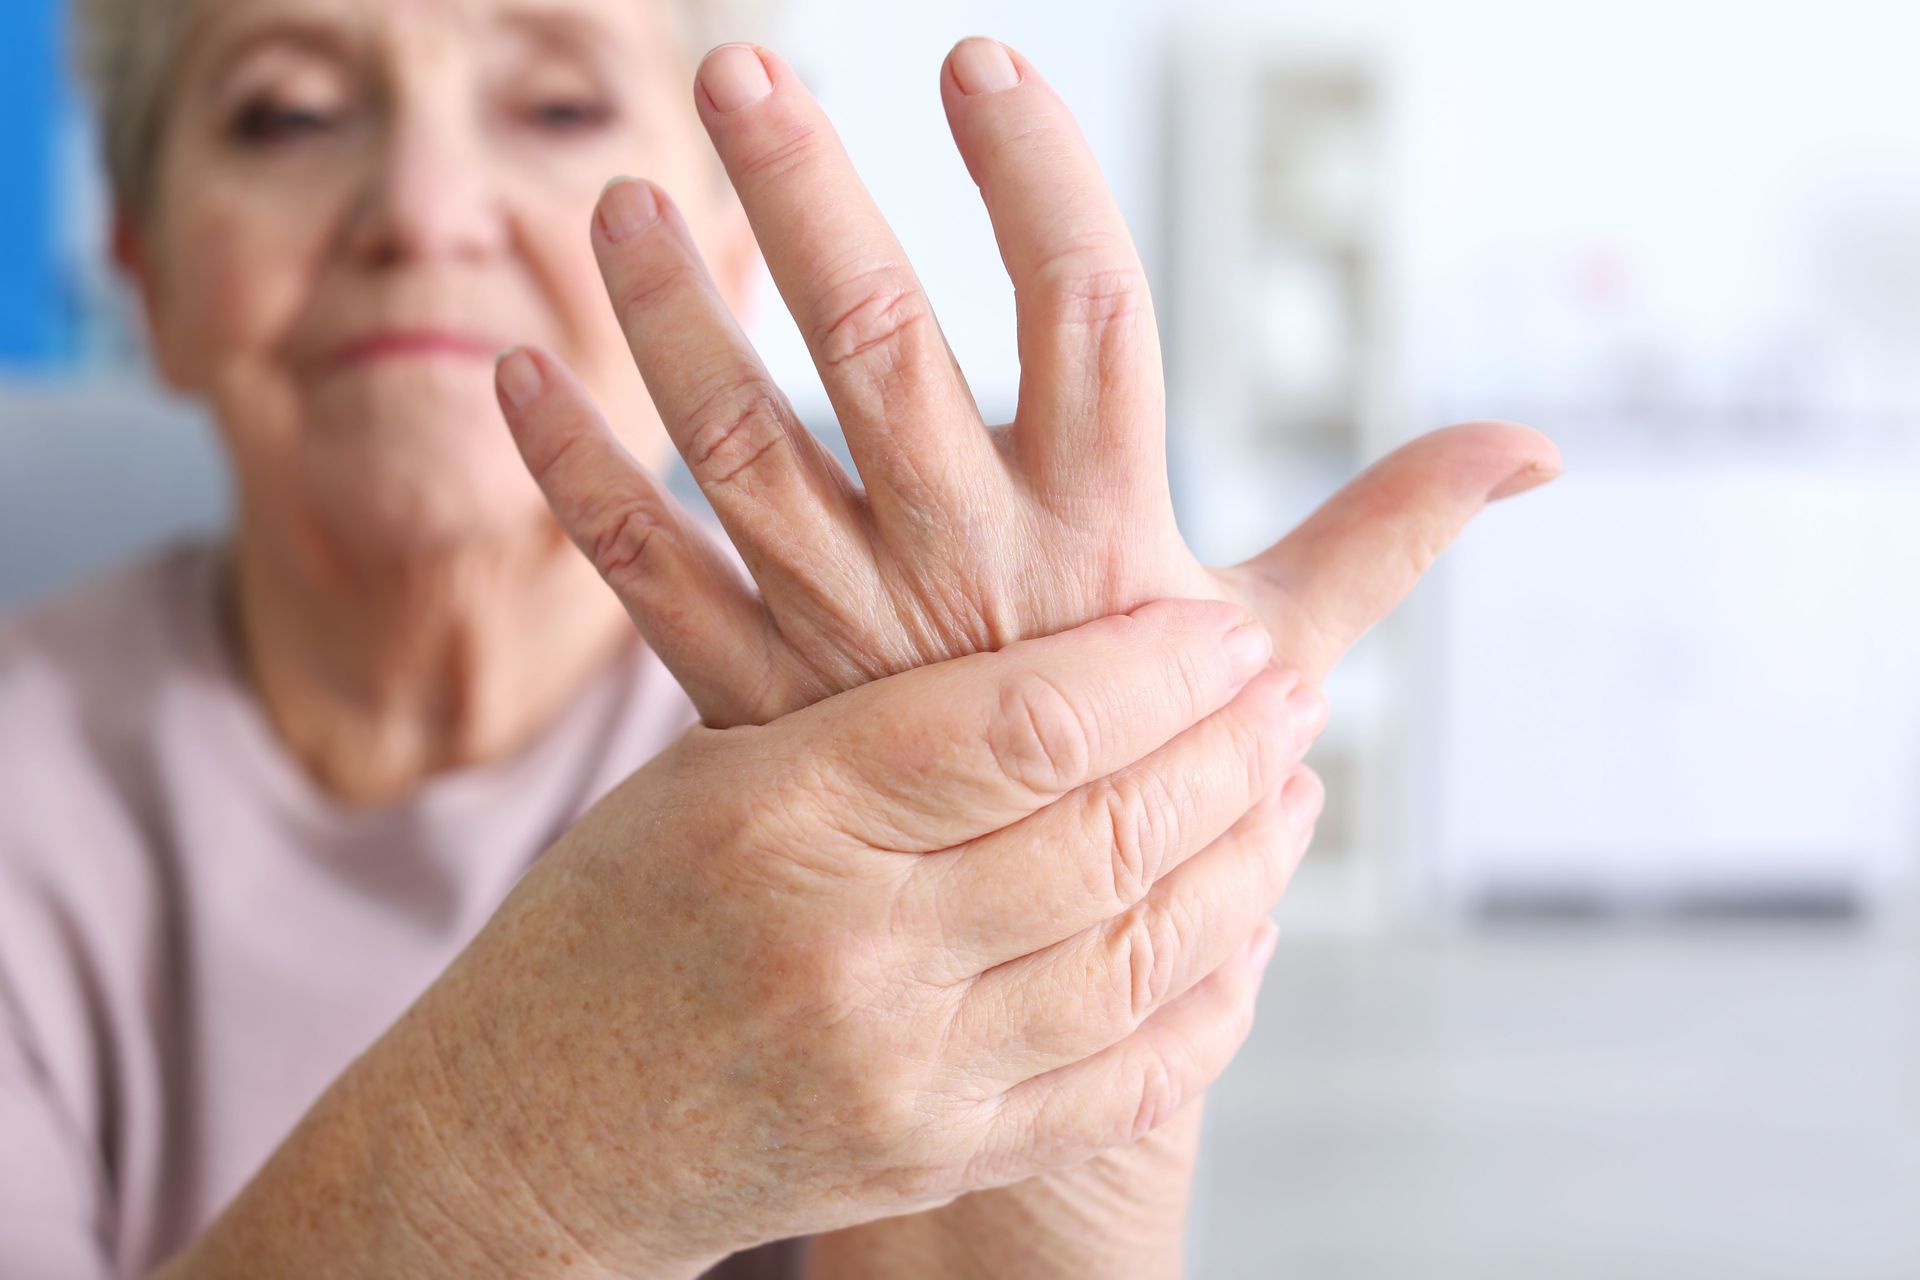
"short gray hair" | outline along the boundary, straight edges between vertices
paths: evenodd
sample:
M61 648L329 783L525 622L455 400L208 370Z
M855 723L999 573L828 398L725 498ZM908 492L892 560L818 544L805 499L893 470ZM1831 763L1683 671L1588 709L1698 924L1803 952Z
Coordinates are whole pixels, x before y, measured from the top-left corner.
M145 214L150 197L165 112L172 95L182 30L181 11L185 0L73 0L76 63L97 115L104 162L115 206L137 216ZM690 57L729 39L765 39L780 0L662 0Z

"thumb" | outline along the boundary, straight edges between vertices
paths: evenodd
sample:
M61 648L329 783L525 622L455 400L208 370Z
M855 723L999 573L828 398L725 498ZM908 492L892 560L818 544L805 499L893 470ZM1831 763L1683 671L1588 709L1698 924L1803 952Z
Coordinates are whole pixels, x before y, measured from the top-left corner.
M1487 504L1544 484L1563 470L1559 452L1548 437L1528 427L1499 421L1453 426L1419 437L1379 460L1332 497L1283 540L1225 575L1272 632L1277 648L1311 681L1319 683L1352 645L1407 595L1440 554Z

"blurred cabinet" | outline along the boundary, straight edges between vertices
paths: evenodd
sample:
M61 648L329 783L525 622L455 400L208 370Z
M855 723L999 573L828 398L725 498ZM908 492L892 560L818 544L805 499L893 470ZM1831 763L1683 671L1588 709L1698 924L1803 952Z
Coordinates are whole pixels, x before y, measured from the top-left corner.
M1439 700L1421 753L1435 888L1449 902L1561 900L1573 906L1815 907L1875 903L1906 890L1920 838L1920 466L1801 457L1769 459L1716 453L1572 460L1545 500L1494 509L1443 559L1430 678Z
M1391 444L1386 401L1392 352L1386 327L1381 84L1367 61L1334 55L1312 58L1271 39L1199 23L1183 30L1168 52L1161 318L1169 380L1170 444L1180 521L1191 545L1211 562L1231 561L1258 552ZM1327 682L1336 718L1310 758L1329 786L1316 846L1278 915L1284 925L1349 927L1379 918L1392 896L1395 815L1405 812L1396 752L1405 657L1394 627L1369 635Z

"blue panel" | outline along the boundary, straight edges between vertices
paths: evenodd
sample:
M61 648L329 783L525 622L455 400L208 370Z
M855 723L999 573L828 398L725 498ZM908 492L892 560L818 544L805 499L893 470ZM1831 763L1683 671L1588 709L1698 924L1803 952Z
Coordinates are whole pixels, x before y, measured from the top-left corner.
M62 69L60 0L0 0L0 366L45 368L70 354L72 329L69 300L64 290L57 233L60 196L56 183L59 130L65 105Z

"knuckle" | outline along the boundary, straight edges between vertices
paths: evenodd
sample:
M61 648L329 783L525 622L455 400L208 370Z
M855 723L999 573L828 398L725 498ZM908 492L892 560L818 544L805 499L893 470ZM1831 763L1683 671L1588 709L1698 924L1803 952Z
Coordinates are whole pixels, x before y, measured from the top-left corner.
M1356 482L1347 500L1354 510L1354 519L1374 524L1386 533L1384 541L1392 550L1386 569L1396 560L1401 566L1400 580L1409 584L1423 576L1437 560L1451 540L1451 535L1441 516L1434 511L1408 508L1397 490L1387 483L1374 480L1370 482Z
M761 934L762 948L752 965L766 985L754 995L768 1021L789 1028L804 1027L814 1047L813 1069L838 1093L849 1113L884 1123L900 1098L905 1065L886 1049L898 1011L890 1008L890 985L886 968L861 956L853 946L818 938L798 938L776 929Z
M1006 779L1035 794L1056 795L1086 775L1094 752L1092 727L1057 683L1036 672L1029 672L1004 687L989 742L998 770Z
M1167 655L1173 678L1173 683L1184 703L1182 708L1189 723L1197 719L1212 706L1217 706L1220 680L1215 673L1217 664L1209 658L1203 659L1201 649L1192 643L1175 643L1168 646Z
M883 1048L845 1057L836 1070L834 1124L845 1137L845 1150L855 1164L869 1166L893 1191L913 1197L956 1193L962 1189L963 1171L975 1154L972 1133L978 1126L982 1105L953 1095L933 1080L919 1055Z
M591 434L576 417L566 430L554 432L548 437L544 448L539 443L540 435L533 436L534 447L525 454L529 471L538 486L548 495L556 495L565 491L567 485L562 467L570 455L586 446Z
M684 424L684 454L690 471L702 488L729 488L777 457L777 452L792 443L777 391L760 381L728 382L702 398L688 414Z
M648 571L648 551L658 547L665 532L658 510L649 501L630 500L614 508L604 518L601 531L588 550L589 559L607 584L617 592L631 587L645 577Z
M825 939L797 939L781 938L773 950L778 959L777 971L785 977L789 996L836 1032L844 1030L858 1003L857 983L842 949ZM781 866L777 873L784 875L788 868Z
M1102 330L1142 316L1147 302L1147 286L1133 248L1123 237L1109 233L1091 233L1078 236L1051 254L1036 270L1035 280L1054 310L1054 321L1065 326Z
M851 1128L880 1150L896 1150L903 1140L925 1125L926 1119L914 1090L888 1086L896 1084L889 1071L870 1070L849 1072L846 1081L846 1112Z
M1177 925L1171 912L1158 908L1150 901L1135 906L1121 917L1116 935L1119 953L1115 963L1116 989L1126 1000L1120 1011L1125 1019L1124 1032L1137 1027L1160 1005L1169 993L1182 946Z
M1074 246L1053 256L1037 270L1032 294L1043 328L1057 336L1052 340L1099 392L1096 401L1103 413L1114 389L1137 387L1141 369L1158 365L1159 357L1147 282L1132 247L1116 236L1097 235L1081 238ZM1140 411L1141 406L1129 400L1115 410L1124 413Z
M1055 320L1060 325L1096 333L1110 333L1143 316L1146 299L1144 287L1133 268L1106 266L1071 270L1057 269L1048 287L1055 309Z
M740 150L737 163L740 181L771 185L781 183L814 161L822 149L824 139L820 124L806 115L786 108L777 98L753 113L747 138Z
M624 330L633 334L643 316L668 306L673 297L697 286L695 273L690 263L676 255L653 253L634 261L631 269L624 272L614 299L615 312ZM642 237L642 245L650 237Z
M906 366L914 343L931 314L922 290L904 269L892 263L871 267L834 282L820 292L816 313L822 317L809 336L823 363L830 368L864 367L874 378L884 377Z
M1135 1094L1136 1103L1126 1137L1129 1143L1140 1141L1166 1123L1176 1112L1184 1100L1175 1070L1165 1058L1157 1054L1149 1054L1141 1060Z
M914 1204L920 1212L951 1202L974 1188L961 1174L944 1162L924 1163L902 1158L897 1149L874 1149L863 1154L866 1162L878 1167L879 1171L863 1180L860 1186L863 1191L878 1192L886 1201Z
M1096 793L1109 836L1105 883L1090 886L1118 913L1142 901L1158 877L1166 849L1177 841L1175 808L1165 786L1154 774L1131 770L1101 782Z

